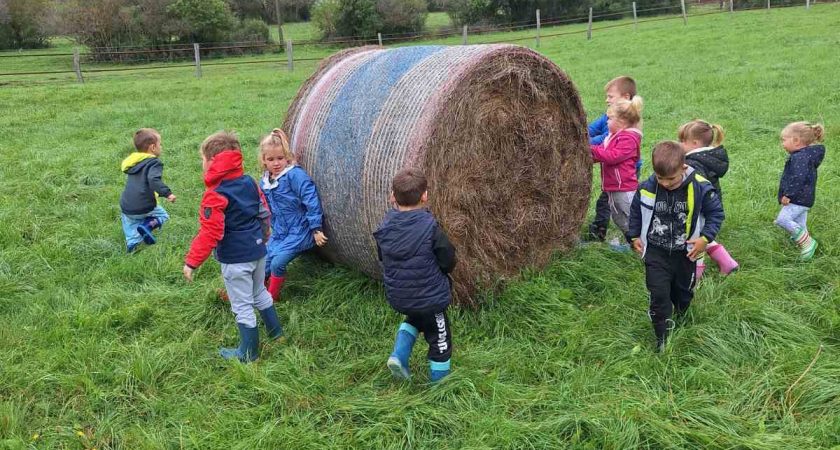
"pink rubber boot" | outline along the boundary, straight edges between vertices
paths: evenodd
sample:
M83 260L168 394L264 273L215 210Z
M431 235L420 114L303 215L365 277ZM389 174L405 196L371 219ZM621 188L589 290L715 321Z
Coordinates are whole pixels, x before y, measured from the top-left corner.
M721 274L727 275L735 271L739 268L739 264L730 255L723 245L715 243L717 244L710 246L707 250L707 254L716 262L719 267Z
M705 272L706 266L704 259L705 258L701 258L696 261L695 278L695 284L699 282Z

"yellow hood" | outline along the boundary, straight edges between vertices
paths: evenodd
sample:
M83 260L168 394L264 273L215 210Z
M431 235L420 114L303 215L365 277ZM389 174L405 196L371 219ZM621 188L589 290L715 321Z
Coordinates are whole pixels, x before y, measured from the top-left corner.
M151 158L155 158L156 156L152 154L144 152L133 152L126 158L122 161L121 166L121 171L124 172L141 162L147 159Z

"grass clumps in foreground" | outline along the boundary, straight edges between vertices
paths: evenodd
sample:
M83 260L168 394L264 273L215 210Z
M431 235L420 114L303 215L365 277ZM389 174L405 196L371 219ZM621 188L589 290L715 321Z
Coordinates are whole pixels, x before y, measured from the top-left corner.
M653 355L642 266L634 257L591 246L558 258L543 271L527 271L479 311L453 311L454 349L453 374L443 385L426 386L422 343L411 360L415 381L395 384L384 365L400 318L387 307L380 283L307 257L293 264L280 312L288 340L266 347L258 364L224 364L215 349L236 343L236 331L224 306L212 300L220 281L215 263L201 269L193 286L181 281L182 257L197 226L196 211L202 189L197 146L206 135L221 128L236 129L242 138L249 170L255 174L257 137L274 127L299 86L315 65L299 64L292 74L260 65L209 70L197 81L189 70L91 77L86 84L7 86L0 93L3 129L0 157L0 448L314 448L335 447L382 448L709 448L808 449L840 446L840 296L838 292L838 167L836 163L840 101L833 83L840 16L839 5L819 4L811 7L690 18L688 27L674 20L596 34L589 43L579 36L543 40L541 51L565 69L577 84L591 117L604 111L602 84L620 72L634 75L646 100L644 148L675 135L678 125L697 116L724 125L733 167L723 180L727 218L720 238L743 266L736 275L722 279L712 269L701 286L686 325L676 330L666 354ZM803 118L828 124L827 149L809 227L822 246L811 264L797 263L797 252L771 223L777 212L775 193L784 158L777 134L786 123ZM117 200L124 180L117 166L129 149L131 132L144 125L163 133L166 181L178 197L158 244L132 257L124 255Z

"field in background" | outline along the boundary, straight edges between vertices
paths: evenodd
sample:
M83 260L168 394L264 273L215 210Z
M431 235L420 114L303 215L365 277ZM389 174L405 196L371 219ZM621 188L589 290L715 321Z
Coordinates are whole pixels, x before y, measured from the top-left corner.
M543 39L540 51L566 71L578 87L590 118L604 111L603 84L618 73L635 76L645 101L644 173L650 173L648 152L656 141L675 137L678 125L697 116L724 125L732 166L723 182L727 218L720 238L744 268L725 280L712 270L700 287L687 324L677 329L667 353L654 355L642 266L637 259L596 244L556 258L544 271L528 270L479 311L453 310L454 352L452 377L439 386L426 385L425 344L419 343L411 363L416 376L410 384L394 383L384 365L400 318L386 305L381 285L353 271L306 257L293 263L279 311L288 340L265 347L262 361L248 366L221 362L216 347L236 344L236 331L228 311L213 298L221 283L216 262L202 268L191 286L181 280L182 257L197 227L196 215L202 188L197 146L207 134L223 128L236 130L242 138L249 172L255 175L257 138L280 123L290 101L317 62L299 62L290 74L281 54L279 63L206 67L200 80L189 67L155 71L89 74L84 86L63 75L0 82L0 164L0 448L302 448L306 447L411 448L831 448L840 445L840 248L840 170L836 160L840 99L836 78L840 23L840 4L819 4L813 7L721 14L655 22L597 32L589 42L580 34ZM804 118L828 124L827 153L809 226L821 245L817 258L807 265L796 261L796 251L772 222L778 210L774 195L785 156L777 134L786 123ZM131 257L124 254L117 201L124 182L118 163L130 150L130 134L142 125L158 128L164 136L165 179L178 197L157 245ZM45 58L20 58L14 70L58 64ZM475 36L471 43L513 39L533 32ZM334 51L330 47L306 50L314 57ZM582 30L581 24L556 29L560 32Z

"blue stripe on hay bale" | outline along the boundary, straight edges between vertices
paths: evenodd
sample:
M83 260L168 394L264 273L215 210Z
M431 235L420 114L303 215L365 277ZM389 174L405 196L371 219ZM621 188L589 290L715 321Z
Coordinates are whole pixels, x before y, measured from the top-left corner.
M365 157L357 152L366 148L373 126L393 88L405 74L417 64L431 55L444 50L443 45L422 47L408 47L378 54L355 70L341 89L322 129L318 145L316 164L320 169L319 190L325 195L339 195L338 199L324 199L332 204L332 216L343 220L331 223L334 233L356 253L370 251L364 242L370 239L361 210L363 206L363 195L358 182L347 182L361 179ZM347 191L347 185L358 187Z

